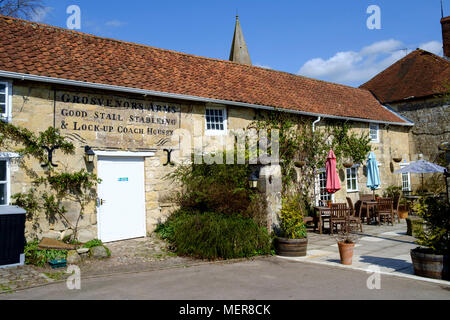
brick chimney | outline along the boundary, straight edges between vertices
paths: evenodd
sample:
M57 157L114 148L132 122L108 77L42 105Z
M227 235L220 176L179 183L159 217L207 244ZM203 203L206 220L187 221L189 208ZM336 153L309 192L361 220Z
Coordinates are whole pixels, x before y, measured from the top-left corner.
M441 19L442 30L443 40L443 44L444 56L447 56L445 57L450 58L450 16L446 17Z

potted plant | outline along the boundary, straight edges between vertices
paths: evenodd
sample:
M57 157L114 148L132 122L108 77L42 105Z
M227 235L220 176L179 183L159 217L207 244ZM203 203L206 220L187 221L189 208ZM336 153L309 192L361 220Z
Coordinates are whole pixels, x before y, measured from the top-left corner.
M294 163L294 164L297 168L301 168L305 166L306 165L306 161L302 160L299 160Z
M404 197L400 198L400 202L399 206L398 213L400 219L407 219L408 217L408 212L407 201Z
M423 219L425 226L424 230L420 231L416 243L421 246L411 250L411 256L414 268L414 273L419 276L437 279L450 280L450 205L448 201L438 199L431 197L425 198L421 197L413 206L413 212Z
M343 165L346 168L352 168L354 164L353 160L350 158L346 158L345 160L344 158Z
M300 196L291 196L284 199L283 200L282 208L279 215L280 219L280 226L279 237L275 237L275 248L277 255L284 256L292 256L296 257L301 256L306 256L307 250L307 243L308 243L306 226L303 219L305 210L302 204L302 200Z
M351 233L348 227L336 235L336 238L339 250L340 256L341 264L347 265L351 265L355 246L357 237L355 234Z

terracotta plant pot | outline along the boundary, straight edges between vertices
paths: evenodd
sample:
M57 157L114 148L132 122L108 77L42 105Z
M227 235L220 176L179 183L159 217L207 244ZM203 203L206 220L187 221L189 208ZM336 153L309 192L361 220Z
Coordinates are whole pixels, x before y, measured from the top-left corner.
M307 252L307 246L308 240L307 238L301 239L275 238L275 248L277 255L282 256L297 257L306 256Z
M408 218L408 210L400 208L398 212L399 217L400 219L404 219Z
M338 246L341 260L341 264L348 265L352 265L352 260L355 243L352 243L338 242Z

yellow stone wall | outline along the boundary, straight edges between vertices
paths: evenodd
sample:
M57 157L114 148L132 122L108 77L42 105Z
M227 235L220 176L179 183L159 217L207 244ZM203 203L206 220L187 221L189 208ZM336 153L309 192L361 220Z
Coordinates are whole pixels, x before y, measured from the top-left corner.
M84 147L88 145L98 150L142 151L152 149L156 156L145 158L145 179L147 232L152 233L158 223L165 220L175 207L167 195L173 194L178 187L164 177L175 169L174 165L163 166L167 159L164 148L175 149L173 161L190 161L189 152L180 152L180 146L186 146L190 151L194 150L195 142L203 145L205 151L214 151L218 137L204 136L205 126L205 107L216 105L131 95L61 87L54 88L49 85L27 82L15 81L13 88L13 124L27 128L34 132L44 131L55 123L56 127L61 129L61 133L75 145L75 156L66 156L57 150L54 156L54 163L72 172L84 169L97 174L97 162L90 164L84 160ZM169 129L186 135L179 138L167 136L149 138L140 133L127 134L126 139L119 134L109 134L102 132L69 130L74 121L85 121L89 124L107 125L116 126L122 122L112 119L101 121L92 117L95 111L126 116L133 115L133 111L88 104L61 101L64 93L98 99L120 99L131 101L146 101L178 108L177 112L167 115L179 120ZM392 184L401 185L401 176L392 174L392 170L397 170L400 166L392 161L393 153L402 155L403 159L409 161L409 153L408 128L396 126L380 125L380 142L372 145L379 162L382 184L381 190L376 192L381 194L383 189ZM15 167L11 172L12 194L28 191L34 178L26 168L31 169L38 175L44 174L44 170L39 163L30 159L24 159L23 165ZM228 130L245 129L262 112L254 109L226 106ZM47 236L60 239L67 235L66 226L60 221L50 224L46 221L45 214L41 213L38 219L41 230L33 230L31 222L27 223L27 238ZM97 237L97 225L96 206L93 202L87 209L85 215L80 224L82 241ZM340 175L343 189L336 194L336 202L343 202L347 196L345 178L345 172L341 170ZM359 192L368 193L363 167L358 170ZM91 118L86 120L86 114L71 117L62 115L62 109L86 111ZM368 132L369 124L354 122L356 132ZM76 219L76 208L68 202L67 206L72 213L68 214L72 219ZM63 121L70 124L65 130L60 127ZM356 201L358 194L351 193L350 197ZM134 124L136 127L146 129L146 125ZM144 114L150 115L155 114L147 109ZM167 140L161 145L157 145L163 138Z

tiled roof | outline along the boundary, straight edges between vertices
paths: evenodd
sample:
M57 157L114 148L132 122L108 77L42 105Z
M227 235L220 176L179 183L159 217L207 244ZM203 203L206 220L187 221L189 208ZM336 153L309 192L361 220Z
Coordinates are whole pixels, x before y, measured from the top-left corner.
M46 25L0 16L0 70L5 71L71 80L141 89L176 94L281 108L316 114L373 120L384 122L395 122L405 124L405 121L383 107L368 90L330 83L282 72L215 59L207 58L121 41L103 38Z
M370 90L382 103L398 102L412 97L417 98L427 97L448 92L444 85L450 86L450 61L426 51L417 49L385 70L380 73L360 87Z

